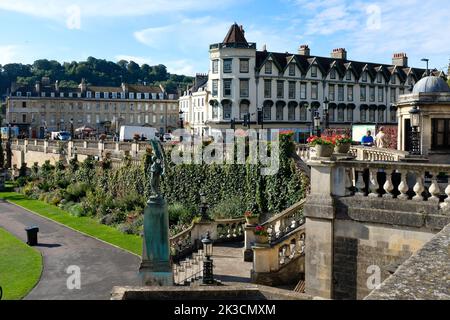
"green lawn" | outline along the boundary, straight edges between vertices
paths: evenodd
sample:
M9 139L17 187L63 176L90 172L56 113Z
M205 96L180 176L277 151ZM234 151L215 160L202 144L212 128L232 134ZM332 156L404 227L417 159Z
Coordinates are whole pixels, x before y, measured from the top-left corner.
M38 251L12 235L0 228L0 285L3 290L3 300L16 300L21 299L35 286L39 279L42 271L42 256Z
M38 214L63 224L77 230L102 240L139 255L142 253L142 239L138 236L125 234L112 227L101 224L92 218L84 217L75 217L55 206L46 203L42 201L29 199L23 195L15 192L0 192L0 197L10 202L23 207Z

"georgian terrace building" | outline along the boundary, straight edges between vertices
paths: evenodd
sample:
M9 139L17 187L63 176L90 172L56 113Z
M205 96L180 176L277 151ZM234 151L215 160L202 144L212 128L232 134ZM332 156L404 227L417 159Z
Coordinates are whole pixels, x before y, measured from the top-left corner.
M264 49L257 52L256 44L247 42L243 27L233 24L222 42L210 45L210 69L206 87L208 102L203 109L204 126L208 126L210 134L230 127L231 120L235 119L237 124L242 123L244 114L251 113L251 125L255 126L257 119L257 109L263 108L264 128L278 128L293 129L298 133L297 138L303 140L311 131L314 112L318 111L323 121L323 103L326 97L329 101L329 127L334 128L350 128L352 124L371 124L396 125L397 119L395 103L399 95L409 93L415 83L426 74L426 69L408 67L408 59L405 53L394 53L391 65L348 60L346 50L342 48L334 49L329 57L312 56L308 45L301 45L297 54L271 52ZM433 69L432 74L440 76L446 75Z
M174 129L178 126L178 103L176 95L167 93L162 86L134 85L124 83L118 87L87 86L84 78L77 89L59 87L58 81L51 83L48 78L44 78L33 87L22 87L12 86L11 91L7 98L6 121L13 126L19 127L19 131L27 136L42 138L46 132L65 130L70 131L72 121L75 129L84 126L89 126L101 132L116 132L116 128L122 125L145 126L151 126L157 128L161 133Z

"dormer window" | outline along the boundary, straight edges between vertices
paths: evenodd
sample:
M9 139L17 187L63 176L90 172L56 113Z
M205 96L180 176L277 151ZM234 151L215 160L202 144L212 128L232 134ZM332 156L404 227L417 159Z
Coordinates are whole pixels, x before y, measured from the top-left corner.
M272 74L272 61L267 61L265 65L265 74Z
M296 72L294 71L296 71L295 68L295 64L292 64L292 62L289 66L289 76L295 76Z
M144 97L145 99L149 99L149 93L144 93Z
M64 97L64 93L62 92L60 92L60 97L64 98L62 97Z
M73 93L71 91L69 94L70 99L71 98L73 97Z
M120 95L122 99L125 99L126 95L125 92L121 92Z
M317 66L315 65L314 64L311 68L311 77L317 77Z
M100 92L95 92L95 98L98 99L100 98Z
M396 77L394 73L391 77L391 82L392 84L396 84Z
M129 93L129 99L134 99L134 93Z
M108 92L104 92L104 97L103 95L104 99L108 99L109 97L109 93Z
M332 68L330 72L330 79L336 79L336 69Z
M92 96L92 92L91 91L87 91L87 98L91 98Z
M351 72L352 71L348 70L346 72L346 80L351 80Z
M377 83L381 83L382 81L382 75L380 71L377 75Z
M137 99L141 99L141 93L137 93Z
M112 94L112 98L115 99L117 99L117 92L113 92Z
M41 97L45 97L46 95L45 91L44 93L43 91L41 94Z
M27 97L31 97L31 92L27 92L26 95Z
M53 92L51 92L51 97L54 98L55 97L55 93Z
M21 97L22 96L22 92L21 91L17 91L16 94L16 96Z
M367 72L363 72L362 76L362 80L363 82L367 82Z

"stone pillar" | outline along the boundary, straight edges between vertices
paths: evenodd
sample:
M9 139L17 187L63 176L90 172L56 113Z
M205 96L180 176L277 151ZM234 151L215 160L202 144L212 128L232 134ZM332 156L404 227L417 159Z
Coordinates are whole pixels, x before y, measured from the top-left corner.
M151 197L144 211L144 226L143 249L142 261L139 271L141 281L144 286L173 286L174 282L170 257L169 234L169 221L166 201L161 197Z
M44 140L44 153L47 153L48 151L48 140Z
M308 197L304 207L304 212L306 219L305 273L306 289L306 293L312 295L330 299L333 298L333 227L335 215L335 208L333 194L340 195L345 195L345 172L344 168L336 167L336 162L332 161L326 161L314 160L307 163L311 166L311 193Z
M255 237L254 230L255 232L256 225L252 225L246 224L245 227L245 236L244 247L243 251L244 261L248 262L252 262L254 257L253 252L252 246L255 241Z

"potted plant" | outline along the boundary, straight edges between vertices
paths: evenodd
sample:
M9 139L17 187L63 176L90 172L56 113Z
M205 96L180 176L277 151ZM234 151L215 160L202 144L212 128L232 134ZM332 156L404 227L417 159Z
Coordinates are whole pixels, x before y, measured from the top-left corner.
M139 133L134 133L133 138L135 142L138 142L139 141L141 137L140 137Z
M324 137L312 136L307 139L308 144L312 147L315 147L317 157L330 157L333 153L335 145L335 142L329 137Z
M246 211L244 214L246 221L247 224L250 225L257 225L259 221L259 214L254 213L251 211Z
M345 154L349 152L352 141L352 140L349 136L345 135L337 135L332 137L335 141L335 147L334 152L337 153Z
M106 134L102 134L99 136L99 140L102 142L104 142L104 139L105 141L107 137Z
M258 225L255 229L255 231L254 231L256 243L261 244L267 244L269 239L268 238L269 235L265 227Z

